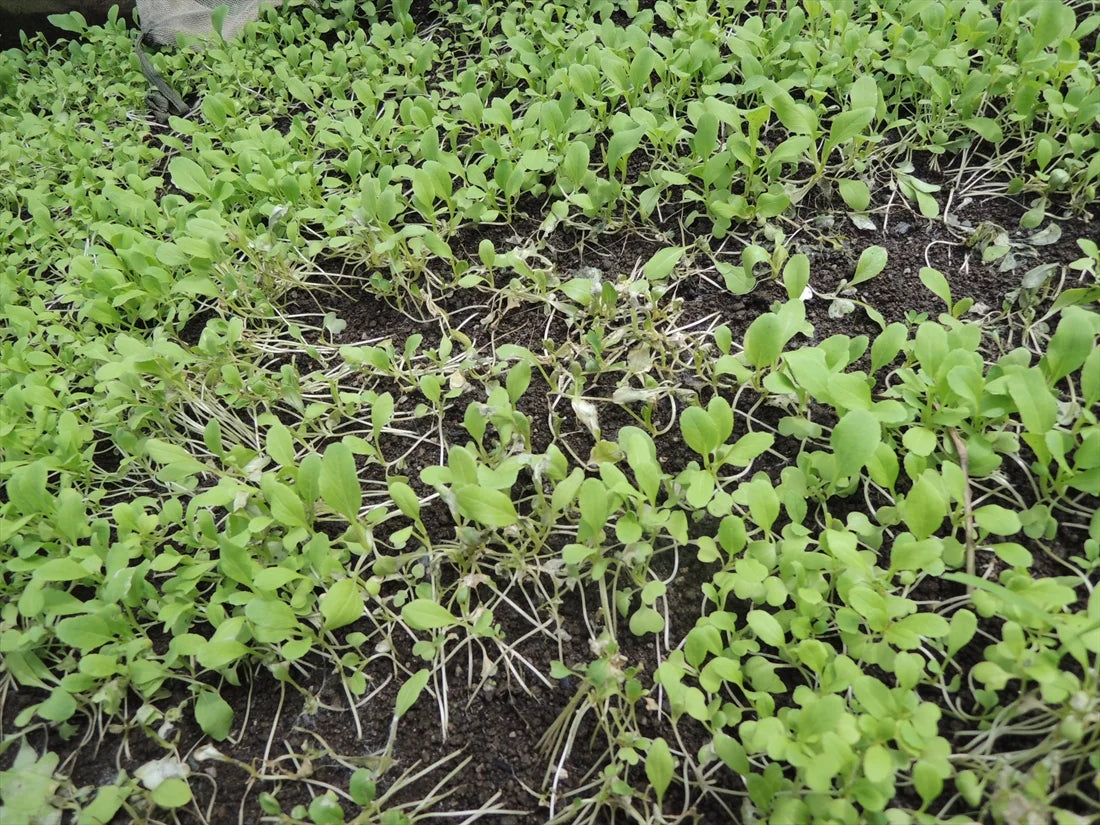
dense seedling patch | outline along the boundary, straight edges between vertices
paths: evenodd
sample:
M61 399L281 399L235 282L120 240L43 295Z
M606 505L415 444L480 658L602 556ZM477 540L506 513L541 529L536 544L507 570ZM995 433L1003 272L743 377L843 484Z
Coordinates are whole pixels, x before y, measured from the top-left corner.
M78 36L55 47L34 39L0 61L0 584L0 818L6 822L381 823L500 821L504 823L1096 823L1100 740L1100 516L1100 325L1095 201L1100 174L1099 14L1090 2L945 0L660 3L564 1L546 4L288 4L232 42L153 55L193 109L162 124L146 113L143 80L123 21L89 29L75 16L54 19Z

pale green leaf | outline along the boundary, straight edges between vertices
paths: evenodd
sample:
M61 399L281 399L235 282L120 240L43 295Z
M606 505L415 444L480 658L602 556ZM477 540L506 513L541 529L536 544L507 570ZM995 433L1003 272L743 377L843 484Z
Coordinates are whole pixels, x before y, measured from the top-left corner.
M674 774L674 761L665 738L658 737L652 741L648 750L645 765L646 775L657 796L658 804L662 801Z
M353 623L362 617L365 608L365 604L361 589L354 578L345 578L335 582L332 586L319 600L319 609L323 617L325 630L333 630Z
M394 713L397 718L403 717L413 706L425 688L430 678L430 669L422 668L403 683L397 694Z
M459 620L454 616L443 606L432 600L420 598L407 603L401 610L402 620L411 628L419 631L445 628L458 624Z
M463 516L486 526L495 527L507 527L515 524L518 520L518 515L508 495L500 491L475 486L471 484L458 489L455 493L459 511Z

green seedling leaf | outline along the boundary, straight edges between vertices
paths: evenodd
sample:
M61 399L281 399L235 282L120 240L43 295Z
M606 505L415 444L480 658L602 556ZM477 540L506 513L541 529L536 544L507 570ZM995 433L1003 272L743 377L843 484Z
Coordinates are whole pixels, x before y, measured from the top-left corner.
M324 628L328 630L333 630L353 623L362 617L365 609L365 602L360 588L356 580L352 578L346 578L335 582L332 586L319 600L319 609L323 618Z
M207 642L196 654L196 658L199 664L206 668L217 670L243 657L249 652L249 648L239 641L232 639L221 639Z
M917 790L922 800L926 805L931 803L939 797L943 790L943 780L937 767L927 760L919 760L913 768L912 774L914 786Z
M275 480L274 474L266 473L261 480L261 488L270 506L271 514L279 523L288 527L307 527L304 505L300 497L289 487Z
M775 111L781 123L792 133L803 135L813 135L817 132L818 122L817 115L810 106L796 102L789 93L775 86L774 92L765 95L769 103Z
M1094 347L1088 356L1081 370L1081 391L1086 406L1095 406L1100 400L1100 347Z
M203 731L212 738L218 741L222 741L228 737L231 728L233 717L233 711L230 705L216 692L209 690L203 690L196 699L194 710L195 718Z
M413 707L429 681L430 675L430 670L426 668L421 668L402 685L397 694L394 713L396 718L400 719Z
M852 688L856 698L865 711L875 718L882 719L892 718L896 711L894 699L889 688L873 676L860 675L852 683Z
M47 490L47 481L48 471L44 461L39 460L14 470L5 485L8 499L22 514L44 513L53 510L53 499Z
M341 442L332 442L326 449L322 460L318 482L320 494L325 503L351 523L357 522L362 504L362 490L357 474L354 456L348 446Z
M371 417L372 437L376 442L384 428L390 425L395 408L395 402L392 394L386 392L376 398L371 408Z
M802 300L809 282L810 270L809 258L800 252L789 259L783 270L783 281L789 300Z
M981 529L988 533L1005 536L1012 535L1020 531L1022 527L1019 517L1015 512L999 505L991 504L976 508L973 514L975 521Z
M894 774L895 768L890 749L878 744L869 747L864 754L863 766L865 776L872 782L881 782L891 778Z
M644 264L642 272L645 278L652 282L662 281L670 275L684 255L687 247L677 246L663 249L658 251Z
M565 155L562 166L562 171L566 178L576 186L581 186L589 170L590 156L589 147L582 141L578 140L570 144Z
M870 279L882 272L887 263L888 253L882 246L872 246L865 249L861 254L853 277L848 286L853 287Z
M966 609L960 609L951 617L947 639L947 655L953 655L970 641L976 632L978 620L974 613Z
M908 331L905 325L899 322L893 322L884 329L876 338L871 348L872 373L876 373L883 367L893 362L904 345L907 338Z
M193 196L201 195L209 199L212 188L212 183L204 170L194 160L181 156L177 156L170 161L168 168L173 184L179 189Z
M58 638L70 647L89 654L97 648L114 640L114 634L106 620L97 615L83 615L64 618L55 626L54 631Z
M457 625L460 621L444 607L432 600L420 598L407 603L401 610L402 619L411 629L423 631L427 630L440 629Z
M719 731L715 733L713 742L716 753L728 767L740 776L749 776L752 772L752 767L748 760L748 756L743 745L737 739Z
M105 785L99 788L93 801L81 810L76 819L76 825L108 825L113 819L125 801L128 795L126 791L117 785Z
M151 799L158 807L169 809L179 808L188 804L192 798L192 792L186 780L182 778L174 777L161 781L151 793Z
M947 514L947 503L938 484L926 474L922 474L901 502L899 508L904 519L910 530L918 540L928 538L939 528Z
M245 606L245 615L248 620L258 627L279 631L289 630L297 626L297 619L292 610L286 603L278 599L264 598L257 597L250 600Z
M706 411L698 407L687 407L680 416L680 428L685 442L694 451L704 457L708 457L721 443L718 429L711 417Z
M642 636L649 633L658 633L664 630L665 624L663 616L653 608L643 605L632 614L629 623L629 629L636 636Z
M1100 315L1074 306L1064 309L1056 332L1049 341L1042 365L1050 383L1056 382L1078 369L1085 363L1091 353L1096 350L1095 341Z
M771 365L777 360L782 351L785 340L783 336L783 325L779 317L774 313L769 312L759 316L752 322L746 331L744 339L744 351L750 365L758 369Z
M870 461L881 441L881 426L877 418L868 410L854 409L847 411L834 428L830 438L830 444L836 459L836 470L838 478L850 477L855 474Z
M1049 388L1039 368L1025 368L1006 376L1007 389L1018 410L1022 422L1025 428L1032 433L1043 436L1054 428L1057 421L1057 400Z
M936 433L923 427L915 426L909 428L903 435L902 441L903 445L910 453L924 457L931 455L935 450L938 444Z
M325 794L315 797L310 803L308 809L309 817L314 825L342 825L345 821L344 813L336 794L328 790Z
M377 788L371 772L364 768L359 768L352 775L349 781L349 795L356 804L364 807L370 805L377 796Z
M74 560L67 558L55 558L47 561L36 568L33 575L37 581L46 582L58 582L77 581L93 575L89 570Z
M975 131L982 139L992 143L998 144L1002 142L1004 138L1003 132L998 122L992 118L982 117L976 117L963 121L963 125Z
M292 435L287 427L280 423L275 423L268 431L266 442L267 453L270 457L284 467L294 467L296 459Z
M740 467L748 467L758 457L771 448L774 442L774 436L770 433L760 431L747 433L726 449L719 451L723 464L729 464Z
M647 754L645 765L646 775L657 796L658 805L660 805L669 786L674 773L674 761L667 743L664 738L659 737L650 744Z
M760 610L750 610L746 617L748 625L755 635L763 642L773 647L780 648L785 645L785 635L782 627L776 618L768 612Z
M173 470L173 476L177 478L182 476L204 472L207 468L204 464L193 457L184 447L153 438L149 438L145 443L145 453L155 462Z
M639 488L651 504L655 504L659 490L662 473L656 455L656 449L651 437L638 427L628 426L622 428L619 433L618 443L626 455L628 463L633 471Z
M922 267L919 272L919 277L921 281L931 292L944 301L949 313L953 307L951 292L947 280L944 275L937 270L929 267Z
M509 497L501 491L469 485L458 489L455 493L459 511L465 517L489 527L507 527L518 523L518 515Z
M525 360L521 360L510 369L506 378L506 390L509 400L514 404L521 398L526 391L530 383L532 373L530 363Z
M837 146L865 133L875 115L875 109L869 107L842 112L834 117L830 128L829 145Z
M388 483L388 489L391 498L403 515L415 521L420 521L420 502L414 490L407 484L401 481L393 480Z
M845 179L837 182L841 196L849 208L857 212L863 212L868 208L871 198L870 190L866 183L860 180Z

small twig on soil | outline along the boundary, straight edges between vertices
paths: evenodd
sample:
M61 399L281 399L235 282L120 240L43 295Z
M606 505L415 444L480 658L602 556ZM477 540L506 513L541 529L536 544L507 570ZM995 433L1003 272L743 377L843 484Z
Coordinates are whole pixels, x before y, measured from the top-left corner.
M976 564L975 559L975 536L971 486L970 482L968 462L968 455L965 445L955 429L950 426L947 430L955 446L964 478L964 518L966 557L966 571L969 576L974 576ZM973 587L968 585L968 592L972 592Z

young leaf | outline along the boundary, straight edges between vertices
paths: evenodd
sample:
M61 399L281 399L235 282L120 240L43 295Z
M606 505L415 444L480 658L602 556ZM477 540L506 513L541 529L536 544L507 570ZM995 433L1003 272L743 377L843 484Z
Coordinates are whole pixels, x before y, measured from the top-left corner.
M750 325L746 331L744 338L744 351L750 365L758 369L773 364L781 354L784 342L783 335L783 325L779 317L774 313L769 312L758 316Z
M899 508L903 517L911 532L919 540L929 537L939 528L947 514L947 503L938 485L927 476L922 474L901 502Z
M750 628L757 637L766 644L778 648L782 647L785 642L785 635L781 625L773 615L765 611L759 610L750 610L746 616L746 620Z
M355 579L351 578L345 578L335 582L332 586L319 600L319 609L324 620L324 629L331 630L346 626L356 621L363 615L365 604L361 591Z
M829 440L836 459L836 469L838 478L848 477L859 471L871 459L881 440L881 429L879 421L871 412L861 409L852 409L845 413L833 430Z
M640 490L650 502L655 504L661 477L661 468L657 461L655 446L649 434L637 427L627 426L620 430L618 442L620 446L626 454L628 463L633 471Z
M711 418L706 411L698 407L688 407L680 416L680 428L686 444L697 453L704 457L708 457L720 445L718 430Z
M220 741L225 739L228 735L231 727L233 716L233 711L230 705L217 693L211 690L203 690L197 698L194 709L195 718L203 731L214 739Z
M1026 429L1035 434L1042 436L1052 430L1057 420L1057 400L1049 388L1040 370L1033 367L1018 370L1007 377L1007 389L1018 410L1020 418Z
M919 272L919 277L922 283L939 298L944 301L949 312L952 307L952 299L949 285L944 275L937 270L927 267L922 267Z
M687 247L679 246L665 248L658 251L644 264L642 272L645 278L651 282L664 280L670 275L685 253Z
M415 630L426 630L439 629L456 625L460 621L444 607L436 602L429 599L418 598L404 605L401 612L402 620L411 628Z
M774 436L770 433L756 431L745 434L726 450L719 451L723 463L741 467L748 467L752 461L771 447L774 442Z
M808 257L802 252L791 257L785 265L782 276L789 300L802 300L804 293L809 282L810 266Z
M404 716L413 706L425 688L430 677L430 670L425 667L419 670L404 683L399 690L396 698L394 716L399 719Z
M1074 306L1065 308L1055 334L1050 338L1042 365L1049 381L1053 383L1063 378L1083 365L1091 352L1095 351L1095 338L1100 318L1097 314L1078 307Z
M191 195L201 195L209 197L211 190L211 181L201 166L191 159L181 156L177 156L168 163L168 170L174 185L179 189Z
M869 187L862 180L844 179L837 182L841 196L849 208L857 212L862 212L866 210L870 203L871 196Z
M518 515L509 497L501 491L479 487L471 484L458 489L455 493L459 511L462 515L483 525L493 527L507 527L515 524L518 520Z
M907 329L905 325L899 322L893 322L884 329L876 338L871 348L872 373L877 373L879 369L894 361L904 345L907 337Z
M169 809L180 808L189 803L193 796L186 780L176 777L163 780L151 793L151 799L159 807Z
M636 636L641 636L650 633L659 633L665 628L664 617L654 608L642 605L632 614L629 623L629 630Z
M412 488L404 482L395 480L388 483L388 489L391 498L403 515L415 521L420 521L420 502Z
M872 782L882 782L892 777L895 770L890 750L880 744L874 744L868 748L864 755L864 775Z
M870 279L882 272L886 265L888 256L887 252L883 247L875 245L864 249L860 256L855 273L848 286L854 286Z
M645 766L646 775L657 796L658 805L660 805L669 786L674 773L674 761L665 738L657 737L651 744L648 750Z
M271 514L280 524L289 527L305 527L307 523L304 505L300 497L289 487L275 480L274 474L265 473L261 481L261 488L270 506Z
M842 112L833 118L828 141L830 145L837 146L863 134L875 115L875 110L869 107Z
M1020 531L1022 527L1019 517L1016 512L995 504L990 504L975 508L973 515L975 520L979 527L986 532L1004 536L1012 535Z
M325 502L335 511L352 523L357 521L362 503L362 491L356 470L355 461L350 449L342 442L332 442L326 449L322 460L319 484L320 493Z

